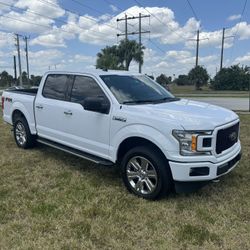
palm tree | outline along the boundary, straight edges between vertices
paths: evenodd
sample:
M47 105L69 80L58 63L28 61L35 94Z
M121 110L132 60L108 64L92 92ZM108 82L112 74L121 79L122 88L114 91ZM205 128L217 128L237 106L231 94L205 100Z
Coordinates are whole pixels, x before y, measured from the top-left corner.
M97 55L96 68L103 69L103 70L112 69L116 70L119 69L123 69L122 61L121 60L118 51L118 47L115 45L111 46L107 46L103 49Z
M127 40L125 39L121 41L118 47L118 50L121 57L123 58L123 62L125 70L129 70L129 67L132 60L136 61L135 62L143 64L143 58L144 54L143 49L145 49L145 47L143 45L140 49L140 44L136 42L138 41L132 40Z
M121 41L119 45L107 46L103 49L97 55L96 68L105 69L103 70L112 69L125 70L129 70L130 63L134 60L135 62L143 64L143 57L144 53L143 50L146 47L142 46L140 50L140 45L134 40L127 40L125 39Z

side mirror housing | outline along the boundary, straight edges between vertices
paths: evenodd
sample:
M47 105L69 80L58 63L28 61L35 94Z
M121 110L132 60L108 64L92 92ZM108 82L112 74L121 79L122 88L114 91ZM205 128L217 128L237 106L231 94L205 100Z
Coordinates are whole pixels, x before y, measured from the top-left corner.
M84 100L84 104L83 106L85 110L97 112L107 114L109 113L110 105L108 100L105 99L107 98L101 97L88 97Z

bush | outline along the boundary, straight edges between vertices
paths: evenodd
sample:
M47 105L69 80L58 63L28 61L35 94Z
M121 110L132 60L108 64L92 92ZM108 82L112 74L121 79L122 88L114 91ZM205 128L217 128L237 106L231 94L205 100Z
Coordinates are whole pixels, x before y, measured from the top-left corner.
M248 90L249 86L250 76L248 72L248 67L242 68L237 65L235 65L228 68L224 68L216 74L212 83L211 87L216 90Z

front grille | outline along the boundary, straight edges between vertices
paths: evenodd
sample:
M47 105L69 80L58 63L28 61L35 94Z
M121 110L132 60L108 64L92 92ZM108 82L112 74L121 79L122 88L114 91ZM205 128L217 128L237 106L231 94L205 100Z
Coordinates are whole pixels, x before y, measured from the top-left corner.
M238 140L239 127L239 123L227 128L219 130L217 134L216 145L216 153L219 154L225 150L233 146Z

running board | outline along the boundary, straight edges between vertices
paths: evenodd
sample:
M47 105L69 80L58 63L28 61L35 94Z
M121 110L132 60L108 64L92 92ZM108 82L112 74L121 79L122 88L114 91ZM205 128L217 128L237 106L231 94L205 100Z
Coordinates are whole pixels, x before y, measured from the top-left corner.
M97 164L108 166L110 166L114 165L114 163L110 161L97 156L91 155L93 154L86 153L76 149L54 142L43 138L38 138L37 141L38 142L40 143L54 148L79 157L93 162Z

